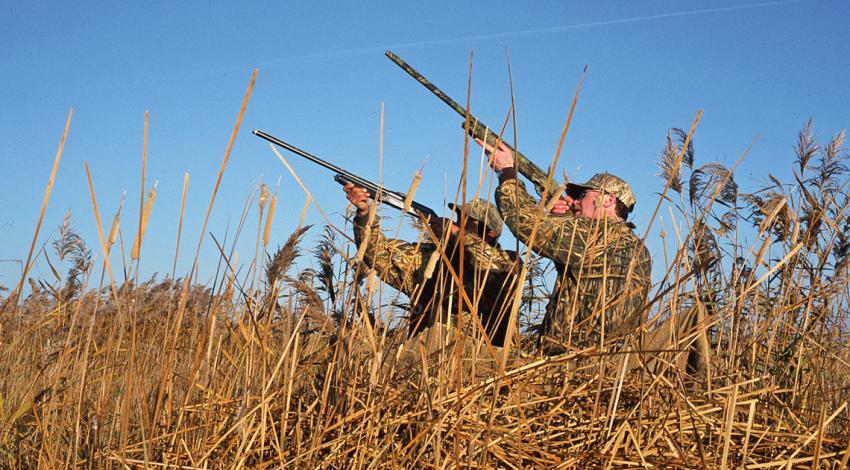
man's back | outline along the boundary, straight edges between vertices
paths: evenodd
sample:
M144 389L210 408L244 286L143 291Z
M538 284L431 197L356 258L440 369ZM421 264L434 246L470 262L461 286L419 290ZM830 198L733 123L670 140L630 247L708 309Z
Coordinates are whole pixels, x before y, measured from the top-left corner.
M363 260L370 267L374 269L379 278L410 298L410 333L414 334L438 322L448 323L457 310L459 303L464 312L470 312L469 304L474 306L494 345L502 345L509 323L509 300L516 288L517 263L515 255L488 244L479 237L470 233L464 234L462 271L460 259L459 236L449 235L444 247L428 241L410 242L386 238L382 233L378 216L370 225L367 217L356 216L354 226L355 240L359 248L363 246ZM465 296L460 295L455 278L463 273Z

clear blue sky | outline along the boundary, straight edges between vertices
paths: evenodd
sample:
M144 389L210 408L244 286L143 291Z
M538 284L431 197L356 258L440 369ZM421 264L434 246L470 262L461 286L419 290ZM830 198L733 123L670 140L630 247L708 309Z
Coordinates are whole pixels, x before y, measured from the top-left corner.
M503 120L510 102L505 50L509 50L517 103L519 143L523 152L544 167L552 158L582 68L589 68L559 167L582 180L603 169L624 176L633 184L639 201L633 221L643 230L662 187L656 164L668 127L689 127L698 109L705 111L696 135L697 164L715 161L731 165L757 135L761 137L735 176L744 190L753 188L771 172L786 178L793 160L792 146L797 132L811 115L823 139L849 126L850 4L847 0L701 1L646 0L605 2L544 1L529 2L4 2L0 8L0 157L4 178L0 211L0 259L25 259L68 109L76 109L38 245L51 241L67 210L91 248L101 259L83 164L90 166L106 231L124 190L127 194L121 227L128 252L137 224L144 111L151 112L147 187L158 181L158 193L142 255L142 277L171 271L184 171L191 174L179 274L188 271L215 178L253 68L259 68L258 79L208 227L219 239L238 222L247 196L260 177L272 186L281 178L281 194L272 238L281 244L297 224L305 196L265 143L249 133L259 127L367 177L377 178L381 102L385 106L384 181L389 188L406 189L415 170L426 165L418 201L439 209L446 180L452 192L460 172L463 140L459 118L382 55L391 48L456 99L465 103L470 53L473 49L472 112L495 127ZM287 156L333 222L341 226L345 199L329 173ZM238 250L242 261L252 258L258 213L252 208ZM202 282L214 271L215 245L206 237L201 264ZM20 272L17 263L1 262L0 283L13 288ZM322 223L318 212L311 207L306 222ZM32 275L47 276L48 268L39 262ZM477 175L477 153L472 153L472 174ZM658 243L649 241L658 261Z

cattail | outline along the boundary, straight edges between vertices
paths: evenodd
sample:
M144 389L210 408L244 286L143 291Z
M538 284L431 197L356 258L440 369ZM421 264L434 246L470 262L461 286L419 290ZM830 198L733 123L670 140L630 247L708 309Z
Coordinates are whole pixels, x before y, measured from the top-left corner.
M414 199L416 190L417 190L422 178L422 169L420 168L414 175L414 176L404 201L404 211L408 212Z
M270 196L267 186L264 182L260 189L259 204L260 212L262 213L268 200Z
M126 192L122 194L121 202L119 203L119 207L114 217L113 222L107 239L106 249L107 255L111 249L111 248L114 243L117 236L120 225L120 217Z
M270 238L270 234L273 221L275 213L277 201L277 193L271 199L269 206L269 210L267 215L266 220L263 237L263 247L267 246Z
M157 182L155 182L153 187L149 193L145 204L140 229L131 251L131 259L135 261L139 259L139 255L143 237L147 226L154 201L156 196Z

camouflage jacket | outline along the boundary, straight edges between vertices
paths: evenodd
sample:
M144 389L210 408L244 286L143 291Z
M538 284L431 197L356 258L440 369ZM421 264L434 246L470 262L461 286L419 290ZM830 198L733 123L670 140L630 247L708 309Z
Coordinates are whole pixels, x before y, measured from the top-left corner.
M516 179L515 172L504 171L496 192L496 202L507 226L521 242L528 244L533 228L537 222L537 232L530 247L534 252L552 260L556 265L558 277L549 301L541 330L544 348L557 352L567 344L585 346L598 344L603 334L608 340L638 326L641 312L646 304L651 281L651 259L645 246L633 231L633 225L618 218L595 219L573 216L554 216L547 214L538 218L538 203L527 192L523 183Z
M436 244L424 240L414 243L385 237L381 229L379 216L369 225L367 216L357 216L354 220L355 241L359 249L364 243L363 260L369 267L374 269L380 279L410 298L410 334L416 333L439 321L444 322L457 313L458 303L462 301L464 313L470 310L459 295L452 271L458 276L460 272L460 251L458 247L458 237L450 236L443 251L452 266L449 270ZM477 313L493 344L502 345L508 327L512 293L515 289L519 264L515 253L492 246L474 234L466 233L464 237L464 267L463 274L465 290L471 304L477 307Z

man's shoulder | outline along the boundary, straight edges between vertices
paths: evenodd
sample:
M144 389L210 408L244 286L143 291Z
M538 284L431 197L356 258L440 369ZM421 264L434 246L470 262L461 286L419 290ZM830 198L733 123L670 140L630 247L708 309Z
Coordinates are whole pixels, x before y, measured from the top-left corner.
M648 249L642 237L638 236L636 232L636 226L630 222L623 222L623 229L622 234L624 243L621 245L630 251L630 256L636 260L638 270L642 271L651 271L652 260ZM645 275L650 275L646 272Z
M506 196L515 192L518 191L527 193L525 185L522 181L516 178L504 178L500 177L499 184L496 188L495 192L497 203L501 196Z
M626 250L642 258L649 256L648 251L642 238L636 233L636 226L632 223L618 219L613 225L613 229L611 235L613 235L614 241L613 245L622 250Z
M612 218L614 225L619 233L625 238L628 238L634 240L640 240L637 234L637 227L634 223L617 218Z

